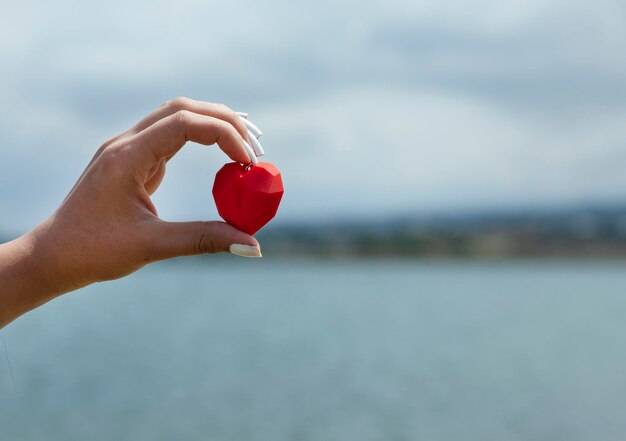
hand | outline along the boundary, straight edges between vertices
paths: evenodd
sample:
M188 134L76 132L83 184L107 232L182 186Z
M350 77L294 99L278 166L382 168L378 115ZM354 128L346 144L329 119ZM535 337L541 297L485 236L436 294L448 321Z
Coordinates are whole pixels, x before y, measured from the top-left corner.
M241 118L226 106L178 98L165 104L125 132L107 142L98 150L80 178L56 212L39 226L18 240L0 247L0 309L16 302L22 309L21 313L58 295L96 282L123 277L152 262L177 256L228 251L250 257L261 257L259 244L254 238L223 222L209 221L174 223L161 220L150 198L162 181L168 161L189 141L210 145L216 143L232 160L244 163L251 161L244 146L244 140L248 141L246 127ZM10 295L3 291L3 286L22 292L24 298L8 300ZM32 282L15 280L20 273ZM14 262L22 262L20 272L12 266ZM0 312L0 328L4 318Z

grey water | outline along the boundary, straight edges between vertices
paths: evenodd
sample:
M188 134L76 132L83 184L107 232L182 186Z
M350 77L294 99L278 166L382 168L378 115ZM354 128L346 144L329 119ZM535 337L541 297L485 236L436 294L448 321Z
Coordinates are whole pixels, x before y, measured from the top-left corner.
M198 258L154 265L120 281L97 284L54 301L14 322L3 330L19 392L15 395L6 362L0 358L0 440L273 440L626 440L626 263L537 261L491 262L248 260L228 258Z

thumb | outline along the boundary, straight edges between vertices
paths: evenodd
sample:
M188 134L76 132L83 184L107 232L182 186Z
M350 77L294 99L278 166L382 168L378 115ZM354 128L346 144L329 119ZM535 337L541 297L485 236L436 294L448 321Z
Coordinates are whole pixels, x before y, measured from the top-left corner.
M211 253L227 252L246 257L262 257L258 241L253 237L224 222L218 221L199 221L197 222L160 222L155 243L158 260L179 256Z

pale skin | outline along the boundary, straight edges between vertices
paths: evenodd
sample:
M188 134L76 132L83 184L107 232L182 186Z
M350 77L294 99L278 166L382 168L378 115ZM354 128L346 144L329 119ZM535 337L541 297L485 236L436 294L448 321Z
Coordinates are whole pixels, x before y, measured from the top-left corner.
M205 145L217 144L232 160L243 163L251 162L243 143L249 139L242 119L226 106L183 98L178 98L164 104L128 130L108 141L100 147L66 198L51 216L25 235L11 242L0 245L0 328L27 312L56 297L96 282L117 279L132 273L149 263L178 256L231 251L236 254L252 257L261 257L260 246L255 238L220 221L168 222L160 219L150 197L162 182L168 161L190 140Z

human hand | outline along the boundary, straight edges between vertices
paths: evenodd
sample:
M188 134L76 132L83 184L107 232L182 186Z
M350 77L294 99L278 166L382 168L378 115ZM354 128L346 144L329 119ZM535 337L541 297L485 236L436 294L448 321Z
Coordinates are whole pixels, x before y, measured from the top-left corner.
M251 160L243 143L248 140L246 127L241 118L226 106L182 98L178 98L166 103L128 130L107 142L98 150L80 178L56 212L35 229L20 239L31 257L35 257L37 271L55 295L82 287L94 282L120 278L137 270L148 263L177 256L228 251L250 257L261 257L259 244L254 238L223 222L213 221L185 222L167 222L160 219L150 197L160 185L164 176L167 162L189 141L210 145L216 143L234 161L248 164Z

